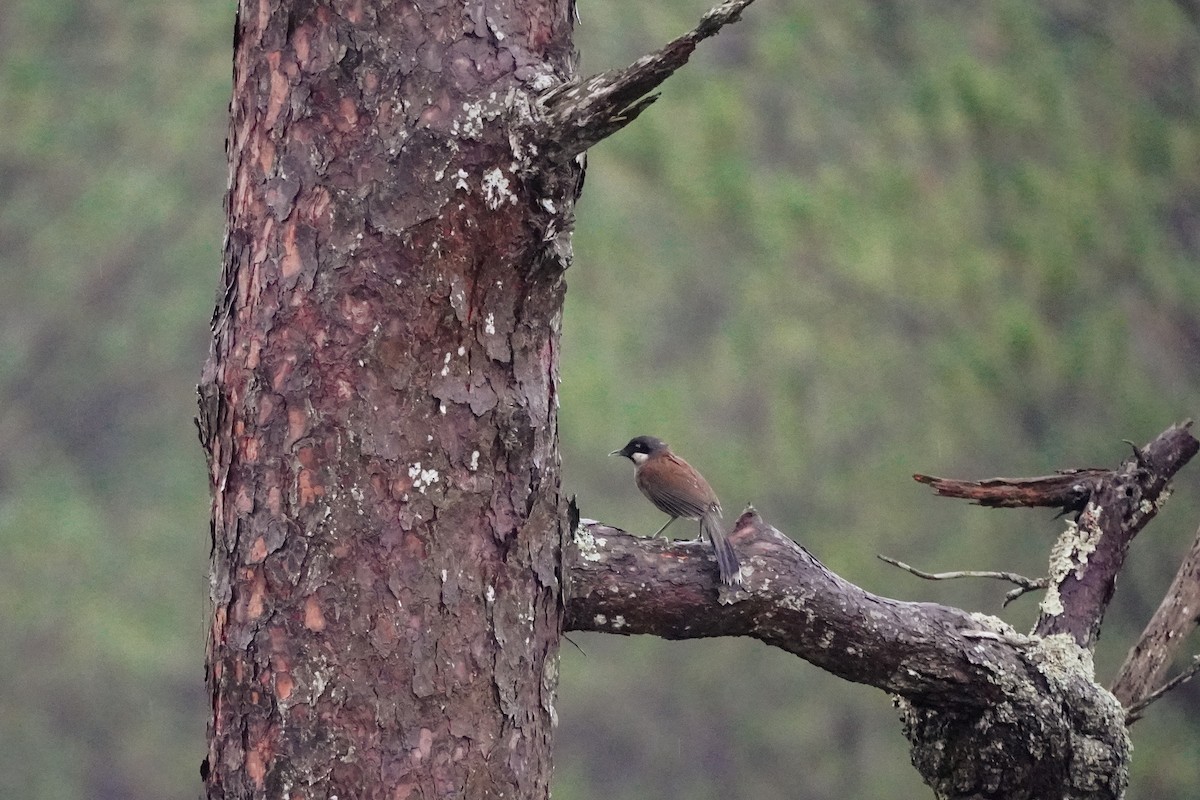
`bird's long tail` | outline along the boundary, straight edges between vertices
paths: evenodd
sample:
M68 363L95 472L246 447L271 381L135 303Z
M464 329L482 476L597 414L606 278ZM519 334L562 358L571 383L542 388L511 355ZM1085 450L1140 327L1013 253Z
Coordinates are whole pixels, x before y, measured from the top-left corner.
M715 512L711 512L701 517L701 526L702 534L712 543L716 558L722 583L730 586L742 584L739 561L733 548L726 537L720 516Z

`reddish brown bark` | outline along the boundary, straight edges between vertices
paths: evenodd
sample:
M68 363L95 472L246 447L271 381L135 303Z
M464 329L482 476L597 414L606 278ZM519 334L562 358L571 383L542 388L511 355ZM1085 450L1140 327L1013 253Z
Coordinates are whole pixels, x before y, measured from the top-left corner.
M214 346L202 379L200 424L213 490L213 611L207 668L212 704L209 752L202 769L209 798L539 797L548 794L551 726L561 612L560 543L563 513L556 439L558 332L569 246L564 239L579 176L573 166L531 165L511 122L536 92L573 74L568 0L500 0L484 5L264 1L242 4L237 22L223 290L214 318Z
M204 776L209 797L545 797L548 791L558 636L563 617L564 502L559 487L555 413L559 327L572 207L582 174L574 155L636 117L653 99L642 96L684 62L695 43L734 19L749 0L730 0L707 14L698 29L624 70L572 83L571 0L500 0L484 5L262 1L239 10L230 149L229 231L211 355L201 383L200 427L213 486L213 613L207 667L213 710ZM1087 656L1130 539L1152 514L1168 479L1197 450L1195 441L1176 430L1088 489L1083 517L1100 507L1102 545L1054 581L1065 612L1043 615L1040 637L1022 637L999 623L953 609L881 599L843 581L750 514L739 520L738 546L751 548L748 591L726 590L712 611L707 562L683 545L643 544L614 533L573 550L572 626L673 636L755 634L844 676L895 691L918 770L942 796L1117 797L1123 790L1128 751L1121 707L1092 680ZM1013 762L1018 752L1056 755Z
M916 481L930 486L939 496L970 500L982 506L999 508L1026 507L1061 507L1064 512L1081 510L1090 495L1099 488L1103 481L1113 476L1113 470L1093 469L1064 470L1055 475L1032 478L996 478L977 481L965 481L918 474L912 476Z

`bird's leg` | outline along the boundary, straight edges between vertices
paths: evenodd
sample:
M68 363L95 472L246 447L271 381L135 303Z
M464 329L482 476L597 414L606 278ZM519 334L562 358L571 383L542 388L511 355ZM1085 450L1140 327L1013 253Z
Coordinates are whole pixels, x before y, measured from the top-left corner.
M696 538L692 541L700 543L711 542L711 537L706 536L705 532L706 518L701 516ZM719 528L719 521L717 525Z
M663 535L663 534L667 527L678 518L673 516L650 538L656 538L660 537L667 539L669 538Z

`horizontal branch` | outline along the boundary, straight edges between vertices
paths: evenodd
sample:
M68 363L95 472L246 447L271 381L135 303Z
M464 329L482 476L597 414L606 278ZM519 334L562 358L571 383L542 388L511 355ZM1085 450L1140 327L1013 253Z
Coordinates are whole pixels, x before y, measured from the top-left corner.
M874 595L836 575L802 547L768 524L751 508L739 517L729 538L743 564L744 588L718 586L711 549L704 543L646 540L594 521L582 520L566 553L568 580L565 629L626 634L650 634L670 639L745 635L795 654L847 680L872 685L933 708L993 703L1002 692L997 676L1029 675L1036 671L1030 651L1054 634L1066 634L1085 650L1093 643L1129 538L1154 515L1168 481L1200 448L1184 424L1167 430L1102 480L1074 527L1100 526L1095 542L1057 554L1057 560L1070 566L1069 575L1053 571L1050 590L1061 607L1051 614L1045 601L1035 637L1020 636L999 619L931 603L904 602ZM1098 592L1091 581L1108 581L1108 593ZM1125 542L1110 547L1104 537ZM1121 548L1119 561L1110 551Z
M539 99L543 112L541 139L542 152L551 160L562 163L578 155L631 122L659 97L649 93L686 63L699 42L716 34L726 25L737 21L741 13L753 0L728 0L706 13L696 28L672 41L657 52L644 56L623 69L606 71L586 79L573 81L552 88Z
M1082 510L1091 494L1106 480L1113 476L1113 470L1093 469L1062 470L1054 475L1029 478L995 478L976 481L965 481L918 474L913 475L914 480L930 486L939 496L970 500L979 505L989 507L1060 507L1064 513Z
M719 586L710 546L696 542L666 542L636 537L594 521L581 523L567 555L570 576L565 629L626 634L651 634L671 639L745 635L795 654L844 679L871 685L930 706L982 706L996 701L1002 692L998 676L1032 673L1022 651L1030 644L997 619L935 604L898 601L871 594L833 573L802 547L765 522L751 509L740 515L729 538L743 563L744 590Z
M669 639L745 636L792 653L844 679L877 687L895 695L915 766L939 796L995 796L1001 786L1006 796L1119 798L1123 794L1129 756L1126 708L1095 682L1090 653L1131 538L1156 514L1171 478L1200 448L1184 424L1167 430L1112 471L1087 470L1087 490L1071 488L1083 473L1063 473L1048 479L1007 481L1003 491L1056 481L1060 492L1029 495L1055 498L1055 505L1083 506L1052 552L1046 597L1034 635L1022 636L999 619L937 604L898 601L874 595L831 572L810 553L748 510L739 517L729 538L742 564L743 587L720 586L711 547L702 542L664 542L642 539L594 521L571 520L574 535L565 549L565 630L654 635Z

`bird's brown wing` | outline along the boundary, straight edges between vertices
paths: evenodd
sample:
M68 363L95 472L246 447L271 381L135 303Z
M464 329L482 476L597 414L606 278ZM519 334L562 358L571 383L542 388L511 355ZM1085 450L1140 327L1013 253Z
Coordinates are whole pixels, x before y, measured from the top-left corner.
M653 458L645 462L636 473L637 485L646 497L660 510L674 517L697 519L714 510L720 515L721 507L716 494L702 476L682 459L669 453L659 458ZM677 483L680 476L687 476L687 483ZM697 498L703 498L703 502L697 502Z

